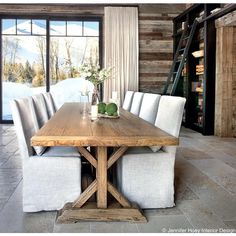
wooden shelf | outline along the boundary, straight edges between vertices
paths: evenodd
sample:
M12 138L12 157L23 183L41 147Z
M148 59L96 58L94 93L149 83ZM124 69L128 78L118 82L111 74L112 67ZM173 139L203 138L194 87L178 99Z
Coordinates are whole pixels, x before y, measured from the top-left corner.
M210 135L214 134L214 110L215 76L214 64L215 62L215 48L216 42L214 21L202 22L197 26L192 43L190 47L188 58L185 66L186 72L185 77L182 77L182 81L178 87L178 95L187 97L187 101L185 111L185 126L193 129L205 135ZM220 6L220 4L194 4L194 6L182 13L173 20L175 29L180 25L182 21L187 21L187 25L191 25L196 17L199 17L200 12L204 12L204 18L210 15L212 10ZM175 50L176 50L180 37L175 36L174 39ZM195 52L195 57L191 54ZM196 65L198 70L199 72L196 71ZM181 31L177 34L181 35ZM199 65L203 65L202 69ZM199 89L203 91L195 91ZM201 110L198 110L200 106Z

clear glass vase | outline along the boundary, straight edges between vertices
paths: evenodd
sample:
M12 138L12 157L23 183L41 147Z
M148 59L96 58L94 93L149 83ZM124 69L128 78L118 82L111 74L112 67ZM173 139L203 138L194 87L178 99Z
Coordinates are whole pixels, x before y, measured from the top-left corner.
M94 86L94 89L92 95L91 105L96 105L100 102L99 91L98 87L96 86Z
M91 120L96 120L98 117L98 105L97 105L99 102L99 91L97 87L97 86L94 85L94 89L92 94L91 107Z

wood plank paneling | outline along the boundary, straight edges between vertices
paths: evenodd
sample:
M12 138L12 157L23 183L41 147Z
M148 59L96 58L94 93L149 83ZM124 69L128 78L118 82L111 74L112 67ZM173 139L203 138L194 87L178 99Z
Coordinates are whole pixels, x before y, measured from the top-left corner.
M229 137L236 136L236 69L235 71L236 65L236 27L218 27L217 30L216 59L216 85L215 108L215 134L219 136Z
M168 60L172 60L173 56L173 54L171 53L142 53L140 56L140 60L165 60L163 61Z
M104 6L102 5L97 5L95 6L91 4L92 5L78 4L0 4L0 14L6 15L10 14L15 15L34 15L39 14L50 15L54 14L55 15L65 16L77 14L82 15L103 15L104 13Z
M173 40L172 36L173 32L173 26L172 22L173 18L186 9L186 4L140 4L139 7L139 44L140 48L139 57L139 67L140 71L139 78L139 90L143 92L161 93L169 72L170 67L172 62L173 54Z
M164 16L170 14L178 14L185 10L186 9L186 5L184 4L140 4L139 7L141 13L149 13L149 14L153 13L157 14L158 13L164 14Z
M233 129L232 133L235 138L236 136L236 69L235 71L236 65L236 28L234 25L233 30L234 28L233 37L233 66L234 70L232 70L232 129Z

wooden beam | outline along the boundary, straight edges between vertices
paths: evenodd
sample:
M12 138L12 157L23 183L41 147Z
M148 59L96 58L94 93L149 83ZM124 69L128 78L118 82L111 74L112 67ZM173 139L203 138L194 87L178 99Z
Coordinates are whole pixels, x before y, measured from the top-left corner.
M205 21L211 20L215 20L235 10L236 10L236 4L229 4L220 10L212 14L198 22L201 23Z
M109 181L108 183L108 190L115 199L124 207L131 207L131 205L129 201L120 193L117 190Z
M109 158L108 163L107 169L108 167L108 169L122 156L128 148L129 147L121 147Z
M104 6L91 4L0 4L0 14L7 15L21 15L19 14L25 15L40 14L52 16L55 15L61 15L65 16L74 15L85 15L94 16L103 15L104 13Z
M234 136L234 114L233 114L236 102L234 98L235 80L235 69L236 65L235 56L235 41L236 27L217 27L216 54L216 81L215 112L215 135L222 137L230 137Z
M97 167L97 161L88 151L88 150L83 147L78 147L79 152L92 164L96 169Z
M76 207L78 208L82 207L87 200L97 191L97 180L94 180L86 190L80 195L78 199L76 199L72 205L72 207Z
M107 208L107 148L105 147L97 147L97 155L98 165L96 170L97 176L97 181L98 185L97 190L97 207L100 208Z
M79 221L103 221L107 222L112 221L124 221L133 222L146 223L147 221L146 217L145 217L140 209L135 206L131 208L112 207L105 209L94 208L94 207L93 203L89 203L86 207L80 208L71 208L70 205L66 205L63 209L59 211L56 222L66 224L71 223L75 223Z
M236 26L236 10L216 20L215 23L216 28L227 26Z

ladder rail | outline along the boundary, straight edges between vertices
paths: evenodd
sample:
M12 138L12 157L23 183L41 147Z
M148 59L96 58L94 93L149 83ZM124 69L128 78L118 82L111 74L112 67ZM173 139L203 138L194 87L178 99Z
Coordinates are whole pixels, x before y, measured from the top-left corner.
M169 85L172 77L172 75L175 69L177 59L179 55L179 52L181 47L181 43L179 43L174 56L173 62L171 67L170 72L168 76L166 84L164 88L163 94L166 94ZM183 42L182 41L187 30L187 25L186 25L187 23L185 22L184 30L183 31L179 42Z
M183 55L183 57L180 63L177 74L176 73L175 79L173 83L173 85L171 89L170 95L173 95L174 94L177 87L178 83L180 79L180 75L182 71L185 61L185 60L187 57L188 52L191 44L192 42L193 37L198 23L198 21L196 18L192 26L192 28L189 35L189 38L186 45Z
M163 91L163 94L166 94L171 83L172 82L173 84L170 92L170 96L174 94L178 84L183 67L192 41L198 22L198 21L199 20L195 19L188 37L184 38L184 37L187 30L186 22L185 25L184 30L181 36L174 58L168 77ZM182 54L180 54L182 43L184 39L187 39L187 42ZM178 55L182 55L182 57L178 66L178 68L176 72L174 72L174 71L176 67L177 59L180 56ZM173 78L173 83L171 80L172 76ZM175 73L175 78L174 76Z

